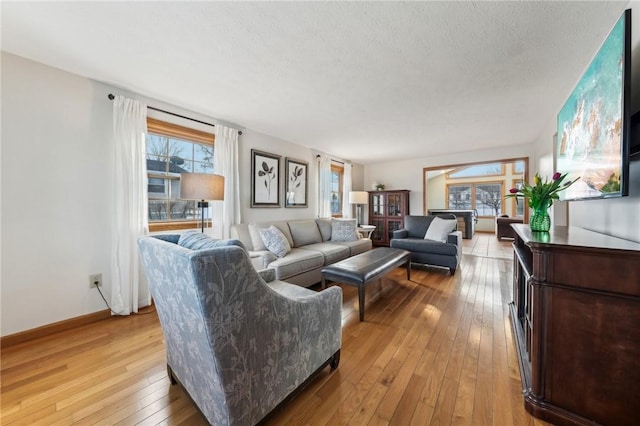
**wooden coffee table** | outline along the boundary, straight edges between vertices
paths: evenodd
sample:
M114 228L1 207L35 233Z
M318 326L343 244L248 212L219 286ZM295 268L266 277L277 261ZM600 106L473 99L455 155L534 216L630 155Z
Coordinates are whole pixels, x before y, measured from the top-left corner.
M402 265L406 265L407 279L410 280L410 271L411 267L410 252L406 250L384 247L379 247L333 264L326 267L321 270L321 289L326 288L326 280L330 280L357 287L358 289L359 307L359 315L360 321L364 321L365 287L370 283L382 277L392 270Z

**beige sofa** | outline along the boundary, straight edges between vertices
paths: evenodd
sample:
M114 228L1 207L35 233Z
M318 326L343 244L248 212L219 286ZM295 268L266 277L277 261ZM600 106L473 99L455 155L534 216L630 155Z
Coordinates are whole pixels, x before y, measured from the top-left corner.
M325 266L371 249L373 244L369 238L363 238L357 233L358 239L354 241L332 241L332 220L328 219L277 221L234 225L231 229L231 237L239 240L247 247L253 266L258 270L268 268L274 270L277 279L307 287L321 281L321 269ZM279 258L266 249L259 232L258 228L267 228L272 225L276 226L286 237L292 249L283 257Z

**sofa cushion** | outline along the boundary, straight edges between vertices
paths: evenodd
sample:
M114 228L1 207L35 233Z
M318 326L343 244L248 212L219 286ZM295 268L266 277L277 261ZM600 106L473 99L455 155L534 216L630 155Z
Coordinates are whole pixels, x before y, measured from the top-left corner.
M372 248L372 241L367 238L363 238L354 241L336 242L332 242L332 244L341 245L349 248L350 252L350 257L367 251Z
M407 215L404 219L404 227L407 231L408 237L411 238L424 238L430 224L434 217L435 216L427 216Z
M325 260L324 265L330 264L346 258L350 256L350 247L338 244L326 243L317 243L303 246L301 249L306 250L310 250L317 251L321 252L324 256Z
M331 219L329 218L317 218L316 221L318 227L321 234L322 238L323 241L327 241L331 240L332 228Z
M177 241L178 245L191 250L200 250L234 245L245 249L244 245L239 240L231 239L223 240L215 239L199 231L186 231L181 235Z
M284 235L278 228L272 225L267 228L260 228L259 232L263 240L264 244L267 249L278 257L283 257L291 251L291 247L287 239Z
M391 240L391 247L401 249L403 249L414 252L419 252L444 255L454 256L458 254L458 250L457 245L416 238L408 238L404 239L395 239Z
M262 251L267 249L262 238L259 231L262 227L257 224L251 222L248 227L253 247L253 249L257 251ZM264 227L266 226L261 226Z
M331 242L339 241L354 241L358 239L358 234L356 230L356 219L332 219L331 223L332 227Z
M424 236L424 239L442 242L446 242L447 236L450 232L454 231L457 225L457 221L454 219L447 220L439 217L435 217L431 222Z
M309 244L322 243L322 237L315 221L313 220L296 220L288 223L294 244L293 247L301 247Z
M274 269L276 272L276 278L282 280L292 276L297 275L322 266L324 265L324 256L321 252L296 248L294 248L284 257L277 259L270 263L268 267Z

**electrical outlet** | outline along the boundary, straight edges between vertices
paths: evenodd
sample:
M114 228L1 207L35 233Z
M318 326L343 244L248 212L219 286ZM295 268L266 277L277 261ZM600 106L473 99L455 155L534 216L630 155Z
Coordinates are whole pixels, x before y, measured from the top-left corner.
M99 274L95 274L89 275L89 280L90 288L92 288L102 286L102 275L100 272Z

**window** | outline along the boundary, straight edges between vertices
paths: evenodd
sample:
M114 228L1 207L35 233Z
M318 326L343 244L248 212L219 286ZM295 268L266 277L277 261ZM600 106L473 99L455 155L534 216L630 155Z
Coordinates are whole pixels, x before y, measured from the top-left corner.
M485 182L481 183L476 183L447 185L447 209L478 210L478 216L496 216L501 214L501 205L503 196L502 184L498 182Z
M498 216L501 212L501 203L503 198L502 187L501 183L484 183L482 184L476 184L475 187L476 203L475 207L478 212L478 216Z
M471 196L472 190L472 185L447 185L448 193L448 209L473 209L473 204Z
M180 177L182 173L213 173L214 135L204 132L149 118L147 119L148 132L146 138L147 147L148 201L150 230L155 231L173 229L182 229L195 227L199 212L196 206L196 201L180 199Z
M342 194L344 169L342 166L332 165L331 168L331 213L332 217L342 217Z
M512 198L512 210L515 216L524 216L524 211L526 200L524 199L520 199ZM513 187L518 188L516 189L521 189L524 181L521 179L513 181Z
M525 161L521 160L513 162L512 164L513 174L524 174L526 167Z
M474 177L494 176L503 175L504 173L504 163L489 163L483 164L473 165L456 169L446 174L448 179L454 179Z

